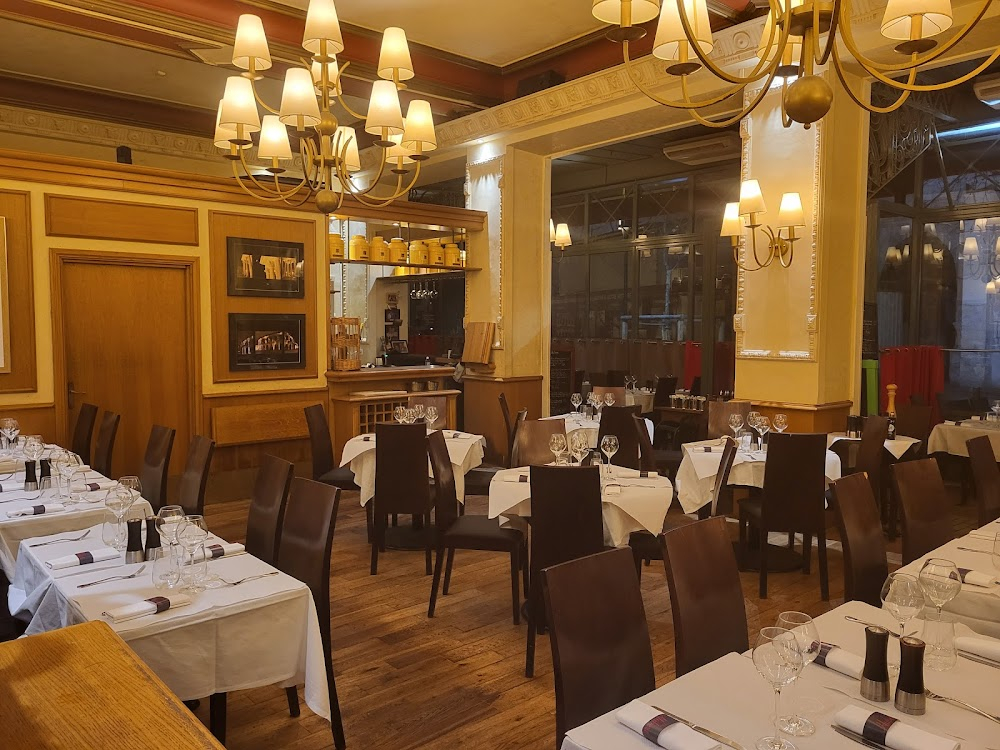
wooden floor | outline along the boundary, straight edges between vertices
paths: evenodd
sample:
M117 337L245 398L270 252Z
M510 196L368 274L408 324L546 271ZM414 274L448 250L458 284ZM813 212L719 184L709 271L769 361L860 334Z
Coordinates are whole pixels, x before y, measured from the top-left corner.
M334 541L331 586L334 665L349 747L355 750L371 748L553 748L554 744L554 697L548 638L539 637L534 678L528 681L523 675L526 626L513 626L510 613L509 560L503 553L458 552L449 596L440 598L434 620L426 617L430 578L424 575L423 554L391 551L380 557L379 575L370 577L364 514L356 493L343 493ZM328 723L313 715L303 703L301 718L289 718L283 690L269 687L230 694L227 746L234 750L311 750L333 746ZM793 609L817 615L840 603L843 593L842 556L835 549L830 554L831 602L821 601L815 550L811 576L796 572L769 575L769 599L758 600L756 574L742 574L751 632L773 623L781 611ZM655 562L643 570L642 588L651 637L658 686L674 678L673 631L662 563ZM244 539L247 501L210 504L205 513L212 531L233 541ZM973 527L974 510L968 505L954 508L956 533L965 533ZM469 513L486 513L486 498L476 496L469 501ZM207 724L207 707L197 713Z

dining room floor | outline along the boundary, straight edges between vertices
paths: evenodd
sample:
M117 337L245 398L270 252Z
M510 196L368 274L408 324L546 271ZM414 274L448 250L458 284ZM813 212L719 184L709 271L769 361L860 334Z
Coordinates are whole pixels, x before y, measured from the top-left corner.
M370 576L365 517L357 492L342 492L331 566L332 627L334 666L349 748L533 748L552 750L555 732L553 681L547 637L540 637L533 680L523 677L526 625L514 626L510 614L509 559L504 554L462 551L456 555L451 594L440 598L434 619L426 615L431 577L424 576L424 559L421 553L392 551L380 557L379 575ZM227 745L231 750L316 750L333 746L328 723L313 715L303 704L301 718L289 718L284 692L273 686L230 694ZM818 615L843 602L842 557L836 542L829 553L831 601L821 601L815 550L811 575L795 572L770 574L768 600L757 598L757 574L741 573L751 632L773 623L781 611L792 609ZM658 686L674 678L673 630L662 562L655 561L643 569L642 588L653 651ZM248 500L210 503L205 511L211 530L230 541L242 541L245 531ZM953 506L956 536L976 527L974 503ZM470 497L467 512L485 514L487 498ZM899 540L889 545L890 559L898 560ZM208 723L206 700L197 714ZM838 537L830 517L830 538ZM734 540L738 528L730 524Z

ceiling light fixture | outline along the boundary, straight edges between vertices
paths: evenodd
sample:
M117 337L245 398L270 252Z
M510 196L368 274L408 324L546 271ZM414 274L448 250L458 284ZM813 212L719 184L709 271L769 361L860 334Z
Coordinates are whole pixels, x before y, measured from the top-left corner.
M831 62L841 85L855 103L873 113L888 113L900 107L912 92L938 91L970 81L1000 57L1000 46L975 69L949 82L919 85L914 82L919 69L946 54L972 30L986 14L992 0L986 0L967 26L942 44L931 38L951 28L953 20L951 0L889 0L881 22L880 33L888 40L899 41L894 50L906 58L896 63L877 62L864 55L857 45L850 21L853 13L851 0L768 0L769 12L758 48L758 62L746 77L726 72L709 59L714 46L706 0L593 0L592 13L597 19L616 26L607 32L608 39L622 44L626 71L633 84L648 97L666 106L688 110L697 122L710 127L727 127L739 121L759 105L776 77L782 79L782 122L786 128L796 121L807 127L827 114L834 96L827 81L814 73L814 68ZM680 78L682 100L672 101L656 95L634 73L628 45L647 34L639 24L656 18L659 3L659 15L652 55L668 63L666 72ZM866 102L848 86L839 47L844 47L867 75L901 92L897 100L884 108ZM762 80L766 82L739 113L721 120L708 120L697 111L741 94L749 84ZM694 101L689 95L688 78L703 67L732 87L721 94Z
M215 145L227 151L236 179L246 192L262 201L301 205L314 196L317 209L327 215L339 210L347 193L369 207L383 207L409 192L419 177L421 163L437 145L431 105L425 100L411 100L404 117L398 94L415 75L405 34L401 28L390 27L385 30L367 116L353 111L344 100L341 79L350 62L339 65L335 56L345 49L334 0L309 0L302 45L312 58L286 72L279 109L272 108L259 97L254 84L272 64L261 18L246 13L239 18L231 62L246 72L229 78L217 113ZM351 176L362 169L355 128L340 124L332 109L337 103L364 125L365 132L376 136L375 145L382 149L378 173L367 188L358 187ZM304 176L298 183L286 187L277 179L293 156L289 128L295 133ZM246 153L258 131L258 156L267 162L265 177L258 179L259 166L247 164ZM387 170L397 177L390 193L377 194L376 190ZM417 164L409 184L402 184L412 162ZM261 121L258 104L267 112Z

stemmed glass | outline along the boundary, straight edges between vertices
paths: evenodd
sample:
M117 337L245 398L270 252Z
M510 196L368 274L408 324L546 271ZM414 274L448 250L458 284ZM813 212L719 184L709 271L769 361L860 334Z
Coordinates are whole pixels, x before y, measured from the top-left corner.
M116 517L116 532L112 546L119 551L125 550L126 544L126 537L123 519L134 503L134 497L130 490L121 486L116 486L107 492L105 499L105 505Z
M578 412L583 403L583 398L581 393L575 392L570 395L570 402L574 409L574 411Z
M39 460L43 454L45 449L44 442L40 436L32 435L25 438L23 446L23 451L25 458L33 463Z
M203 553L200 560L196 557L197 550L202 549L208 536L208 530L202 515L193 514L184 516L177 531L177 539L187 554L188 575L184 587L188 592L197 593L205 589L203 584L207 570L207 561Z
M393 411L393 417L397 423L402 424L404 423L405 417L406 408L402 406L396 406Z
M79 456L70 452L65 452L61 457L58 466L58 471L62 481L65 485L66 491L66 502L70 503L70 486L73 474L79 467L83 465Z
M754 426L760 434L760 440L761 450L766 452L767 449L765 441L766 435L771 429L771 424L767 416L763 415L759 415Z
M759 739L756 744L757 750L796 750L796 745L781 738L779 717L781 689L797 679L805 664L796 636L786 629L778 627L768 627L762 629L752 653L753 662L761 676L771 684L775 694L773 718L774 724L774 736Z
M615 395L611 392L607 392L604 396L604 404L608 406L613 406L615 402Z
M13 418L7 417L0 420L0 434L4 439L4 445L3 447L5 455L13 452L13 444L17 437L20 431L19 423Z
M1000 571L1000 533L997 533L994 540L993 549L991 558L994 569Z
M729 418L729 425L734 433L734 437L738 442L739 438L739 432L743 426L744 422L743 416L738 413L732 413Z
M138 476L132 475L127 475L121 477L118 481L120 485L132 492L135 501L141 498L141 490L142 492L141 482Z
M550 436L549 443L549 448L553 455L557 465L563 462L561 457L567 448L567 444L566 435L563 433L555 433Z
M919 573L918 578L925 597L937 608L937 612L940 617L944 605L953 599L959 592L961 588L961 579L956 566L952 561L940 558L929 558L924 563Z
M86 471L78 466L70 477L69 496L69 503L76 504L88 502L87 497L88 492ZM98 498L95 502L100 502Z
M892 574L886 579L880 594L884 607L900 625L899 635L904 637L907 623L921 612L925 603L924 593L917 579L911 575L897 572ZM897 674L899 670L899 662L890 660L889 667L890 673Z
M569 440L571 452L578 464L582 464L583 459L589 454L590 448L589 441L584 430L578 430L570 434Z
M773 421L773 429L779 433L783 433L788 427L788 422L787 415L782 413L774 414Z
M995 419L1000 419L1000 400L993 400L991 404L991 409L995 415Z
M167 505L161 507L155 518L155 523L162 542L166 543L168 552L168 563L165 568L158 566L159 570L158 575L160 581L168 588L173 588L178 584L180 576L180 561L177 547L179 543L178 534L185 512L180 505ZM154 584L158 583L155 578Z
M804 613L793 611L787 611L780 614L776 623L777 627L790 631L794 636L802 656L803 666L813 662L819 653L820 641L818 630L812 618ZM787 715L779 718L779 726L782 732L794 736L808 736L815 733L815 726L811 721L804 717L797 715Z
M602 452L607 457L607 476L610 478L612 474L611 462L612 458L617 452L619 448L619 439L616 435L608 434L602 438L600 447Z
M426 414L426 408L423 404L417 403L412 408L415 415L415 421L425 418Z

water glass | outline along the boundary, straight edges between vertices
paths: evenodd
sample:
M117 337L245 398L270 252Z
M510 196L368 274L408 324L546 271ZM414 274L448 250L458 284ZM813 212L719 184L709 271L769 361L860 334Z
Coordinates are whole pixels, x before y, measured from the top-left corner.
M172 546L168 546L167 553L156 558L151 563L152 568L151 572L152 582L155 588L160 589L173 589L179 584L180 572L179 567L171 554Z
M739 441L739 430L743 427L744 421L742 414L735 413L730 415L728 422L730 427L734 433L734 437Z
M432 405L425 408L425 420L429 426L433 427L437 421L439 416L437 407Z
M196 593L204 590L203 582L207 566L204 553L204 544L208 536L208 530L202 515L192 514L183 517L177 530L177 540L183 548L186 554L184 573L184 588L192 593ZM202 553L199 560L198 551Z
M795 637L802 655L804 665L811 663L815 660L819 652L820 644L820 637L816 626L812 618L807 614L795 611L788 611L780 613L775 626L787 630ZM815 733L815 725L807 718L797 715L787 715L779 717L779 726L782 732L794 736L808 736Z
M926 645L925 656L925 667L935 671L948 671L957 664L957 651L955 643L955 623L940 613L929 613L924 622L922 638Z
M86 471L77 467L70 478L68 491L70 504L80 504L89 502Z
M402 424L404 423L405 413L405 407L401 406L396 406L393 411L393 417L397 423Z
M885 609L890 613L899 624L899 632L901 636L906 635L906 624L923 610L925 603L925 598L923 590L917 578L911 575L898 572L892 574L886 579L880 595ZM898 674L900 665L898 661L890 658L889 665L890 674Z
M756 744L757 750L796 750L796 745L782 738L780 734L780 699L781 689L795 681L801 673L805 663L796 636L786 629L778 627L769 627L761 630L752 654L752 660L758 672L774 689L773 736L759 739Z
M619 448L619 439L616 435L608 434L602 438L600 446L602 452L605 456L607 460L607 468L606 473L609 479L612 475L611 460L617 452Z
M919 573L918 578L925 596L937 609L940 616L944 605L951 601L961 590L962 581L955 563L949 560L940 558L929 558L924 563Z

